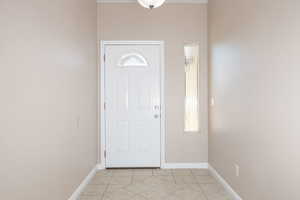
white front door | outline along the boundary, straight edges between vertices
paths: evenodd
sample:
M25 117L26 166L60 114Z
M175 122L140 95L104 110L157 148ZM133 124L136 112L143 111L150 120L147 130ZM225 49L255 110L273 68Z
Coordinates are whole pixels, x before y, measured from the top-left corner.
M105 103L106 107L105 114L106 121L105 125L106 135L106 168L136 167L160 167L160 148L161 144L160 137L160 109L161 105L160 88L160 80L161 50L160 45L152 45L148 44L142 45L123 45L111 44L105 46Z

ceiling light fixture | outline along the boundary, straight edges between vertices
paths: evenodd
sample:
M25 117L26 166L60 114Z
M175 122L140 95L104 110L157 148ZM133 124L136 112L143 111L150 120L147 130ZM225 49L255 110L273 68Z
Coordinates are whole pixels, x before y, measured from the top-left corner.
M156 8L162 5L165 1L166 0L138 0L139 4L146 8L151 9Z

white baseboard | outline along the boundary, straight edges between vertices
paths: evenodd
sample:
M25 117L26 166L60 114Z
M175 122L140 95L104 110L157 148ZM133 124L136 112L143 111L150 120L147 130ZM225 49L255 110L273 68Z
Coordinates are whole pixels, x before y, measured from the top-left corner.
M99 170L104 170L105 168L105 166L101 163L96 165L98 171Z
M81 193L84 189L89 183L94 176L98 170L98 165L96 165L90 172L78 187L71 196L68 200L77 200L79 197Z
M187 169L207 169L208 167L208 163L204 163L206 162L202 163L164 163L161 167L161 168L166 169L182 169L186 168Z
M225 180L212 166L208 164L208 168L211 173L215 178L225 189L232 197L235 200L242 200L242 199L233 189Z

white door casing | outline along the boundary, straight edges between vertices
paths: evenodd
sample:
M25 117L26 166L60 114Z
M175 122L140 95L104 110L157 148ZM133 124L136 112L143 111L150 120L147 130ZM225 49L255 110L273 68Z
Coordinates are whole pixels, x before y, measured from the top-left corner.
M103 141L104 137L101 137L101 150L106 152L105 159L105 167L110 168L133 167L160 167L164 162L164 147L165 143L164 134L164 120L163 87L162 81L163 73L163 46L162 42L119 42L102 42L102 54L105 55L104 69L100 70L104 73L104 87L102 87L102 103L105 104L105 111L103 117L105 122L101 124L101 130L104 131L105 143Z

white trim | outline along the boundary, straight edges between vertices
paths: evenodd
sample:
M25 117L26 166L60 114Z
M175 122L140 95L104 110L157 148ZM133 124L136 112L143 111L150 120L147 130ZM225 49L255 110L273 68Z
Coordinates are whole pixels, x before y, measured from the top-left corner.
M214 177L225 189L232 197L235 200L242 200L242 199L238 194L238 193L233 190L233 189L226 181L212 166L208 164L208 168L211 173Z
M85 178L82 182L73 193L69 199L67 200L77 200L79 197L81 193L89 183L95 175L98 170L98 166L96 165Z
M101 147L100 148L101 162L101 166L104 170L106 167L104 156L106 142L105 131L105 114L104 110L105 88L105 64L104 60L105 50L105 45L124 45L128 44L128 45L132 44L139 45L159 45L161 50L161 64L160 81L161 89L160 87L161 95L161 125L160 129L161 133L161 167L165 165L165 144L166 146L165 139L165 84L165 76L164 78L165 64L164 52L165 48L164 45L164 41L101 41L100 48L101 55L100 56L100 63L99 65L100 79L101 77L99 90L100 98L100 106L99 104L100 110L100 125L101 129L99 134L100 138Z
M100 143L100 152L99 161L104 168L105 168L105 158L104 160L105 144L106 139L105 136L105 114L104 109L105 105L104 99L105 95L104 90L105 86L105 82L104 57L105 52L104 51L104 44L101 40L100 45L100 60L98 74L100 71L100 82L99 80L100 86L98 84L99 89L100 99L101 100L97 102L101 104L97 106L101 109L99 109L100 121L99 137Z
M166 116L165 107L165 46L164 41L161 41L159 42L161 47L160 50L161 69L160 74L160 93L161 91L160 97L161 103L160 101L161 110L161 114L160 112L161 118L161 128L160 126L161 134L161 163L161 167L165 165L166 161L166 155L165 151L166 143L166 128L165 130L166 125L166 121L165 114Z
M179 3L186 4L184 3L189 4L204 4L208 3L208 0L166 0L166 3ZM137 0L97 0L97 3L137 3Z
M166 163L160 168L167 169L207 169L208 167L208 163L204 162L202 163Z
M101 121L100 119L102 118L101 109L102 109L101 105L102 105L100 101L101 101L101 93L100 86L101 82L100 81L102 77L101 78L102 71L100 74L100 69L97 70L99 70L97 74L97 88L98 92L97 97L97 114L98 118L97 125L97 131L98 135L97 140L97 163L101 163L101 157L100 159L101 154L100 153L101 149L99 148L102 146L100 137L102 136L100 134L102 129L100 121ZM98 54L101 52L97 52L97 65L99 69L99 63L98 61L99 55L101 60L101 56ZM97 46L99 45L100 47L100 42L99 44L97 40Z

